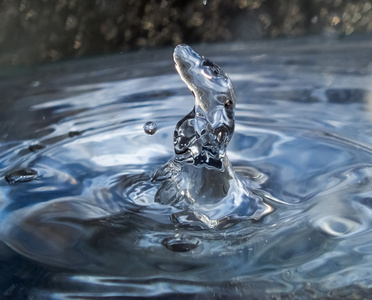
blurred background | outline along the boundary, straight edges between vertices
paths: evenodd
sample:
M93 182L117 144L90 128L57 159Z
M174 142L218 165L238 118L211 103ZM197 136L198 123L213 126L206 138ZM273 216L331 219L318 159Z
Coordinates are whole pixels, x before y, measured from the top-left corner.
M372 1L358 0L228 0L192 0L188 1L174 0L98 0L94 1L62 0L0 0L0 66L7 66L38 63L98 54L124 52L141 48L175 45L182 42L189 43L199 43L229 41L246 41L273 38L290 38L308 35L327 35L339 37L372 31Z

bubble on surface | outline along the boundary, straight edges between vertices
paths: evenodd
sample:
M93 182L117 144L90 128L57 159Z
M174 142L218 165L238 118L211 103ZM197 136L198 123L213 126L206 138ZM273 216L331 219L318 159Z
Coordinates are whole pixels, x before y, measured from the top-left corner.
M181 235L177 234L176 236L169 238L165 238L162 242L163 245L168 249L175 252L186 252L194 249L197 248L200 243L199 239L186 235Z
M143 127L146 134L150 135L154 135L156 133L157 129L157 124L151 121L149 121L145 123L144 127Z
M37 178L38 174L37 171L33 170L34 169L24 168L26 169L21 169L8 174L5 176L5 180L9 183L11 184L21 182L28 182L33 180Z

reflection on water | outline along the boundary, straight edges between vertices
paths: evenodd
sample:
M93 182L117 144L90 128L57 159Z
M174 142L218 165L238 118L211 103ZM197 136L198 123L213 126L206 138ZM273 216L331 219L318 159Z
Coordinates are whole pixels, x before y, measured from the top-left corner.
M24 71L14 77L2 77L3 98L13 105L2 103L0 169L1 242L0 247L0 290L2 295L11 299L51 299L149 296L166 298L201 297L229 298L266 297L311 298L368 297L372 281L371 183L372 173L370 90L372 44L364 41L335 41L331 44L313 39L290 42L267 42L256 46L233 44L218 47L202 46L196 49L212 58L229 73L237 92L236 127L227 152L236 173L247 181L253 196L263 198L273 212L258 220L230 219L215 225L200 221L203 216L186 214L170 205L149 202L156 192L150 179L151 172L163 165L173 156L173 133L175 124L190 111L194 100L174 70L170 49L127 56L112 57L41 67L31 73ZM144 132L144 124L150 120L157 125L157 134L149 135Z

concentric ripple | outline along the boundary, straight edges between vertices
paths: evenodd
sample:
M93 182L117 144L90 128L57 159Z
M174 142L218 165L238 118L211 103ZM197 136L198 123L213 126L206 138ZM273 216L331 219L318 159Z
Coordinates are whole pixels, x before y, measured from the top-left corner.
M271 211L262 218L241 218L238 212L216 220L201 211L190 213L187 209L153 202L157 189L151 179L152 172L167 162L173 155L173 132L175 124L192 109L193 98L174 70L169 49L39 67L32 73L23 70L9 87L9 80L0 81L0 88L23 91L4 111L0 124L4 132L0 141L0 239L0 260L5 263L1 265L0 294L12 299L39 298L159 297L173 299L184 296L204 298L238 299L274 297L303 298L339 298L349 290L363 298L370 287L372 262L372 138L371 87L372 73L370 67L372 44L337 40L328 49L322 41L310 42L269 42L253 49L248 44L194 47L213 59L230 74L237 93L236 128L227 152L235 171L248 184L241 187L265 202ZM156 135L145 134L144 126L149 120L157 125ZM218 215L227 208L213 207ZM356 60L360 73L353 72Z

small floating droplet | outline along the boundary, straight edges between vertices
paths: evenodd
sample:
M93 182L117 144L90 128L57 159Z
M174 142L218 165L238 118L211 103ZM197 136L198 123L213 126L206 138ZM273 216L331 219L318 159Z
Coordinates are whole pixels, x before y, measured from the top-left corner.
M21 182L28 182L33 180L37 178L38 174L36 170L25 168L25 169L21 169L8 174L5 176L5 180L9 183L11 184Z
M207 0L203 0L203 4L206 5L207 5Z
M162 242L162 244L168 249L175 252L186 252L195 249L200 243L199 239L195 238L196 237L184 236L175 236L177 237L165 238Z
M29 146L29 150L32 152L36 152L45 148L45 145L39 144L34 144Z
M40 81L35 81L31 83L31 86L34 87L38 87L42 84L41 83Z
M152 122L153 121L150 121L146 122L143 128L144 128L145 133L149 134L147 135L152 135L156 133L157 129L157 127L156 123Z

